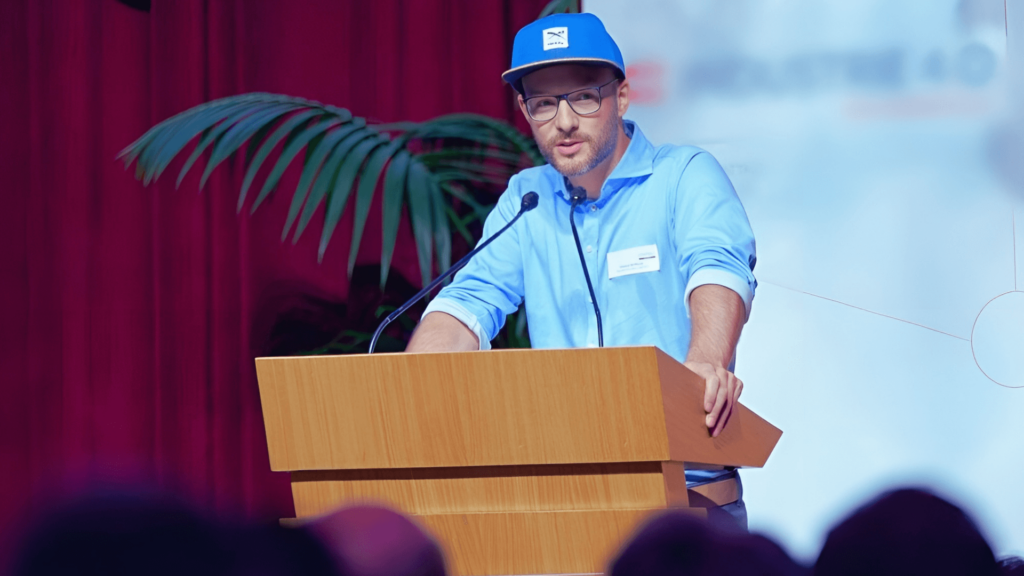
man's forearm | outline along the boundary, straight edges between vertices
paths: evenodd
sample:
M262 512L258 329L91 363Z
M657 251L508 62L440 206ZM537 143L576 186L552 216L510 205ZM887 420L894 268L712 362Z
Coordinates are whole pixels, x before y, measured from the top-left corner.
M479 341L475 333L454 317L442 312L432 312L425 316L417 327L405 352L450 352L480 350Z
M690 292L691 340L685 365L705 380L704 410L708 413L705 422L714 438L720 434L728 422L743 388L743 382L727 369L733 359L735 349L745 318L745 305L740 296L730 289L716 285L702 285Z
M691 319L691 341L687 357L687 361L708 363L718 367L728 367L732 361L736 345L745 320L745 306L741 297L733 291L723 286L709 284L697 287L690 294L689 302Z

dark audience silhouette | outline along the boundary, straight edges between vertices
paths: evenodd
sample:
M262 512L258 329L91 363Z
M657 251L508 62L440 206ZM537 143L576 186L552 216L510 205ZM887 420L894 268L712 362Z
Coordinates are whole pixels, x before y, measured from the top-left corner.
M624 547L610 567L610 576L667 576L671 575L714 576L722 575L751 576L795 576L809 573L807 569L794 562L777 544L762 536L716 529L703 520L682 512L667 512L648 521Z
M328 551L309 533L277 527L244 527L228 526L205 517L175 499L164 495L123 493L94 495L66 506L48 515L29 530L12 570L13 576L137 576L207 576L222 575L273 576L295 574L310 576L338 575Z
M1010 557L1002 559L999 563L1001 576L1024 576L1024 559L1017 557Z
M374 506L356 506L337 511L311 524L308 529L316 535L333 556L341 573L347 576L444 576L446 572L444 557L440 548L427 533L402 514L388 509Z
M345 508L296 529L273 526L233 525L211 519L167 496L123 492L95 495L55 510L28 529L12 572L14 576L83 575L224 576L445 576L447 567L441 548L428 533L403 514L382 507L361 505ZM795 562L778 544L764 536L720 529L690 514L673 510L653 516L624 544L608 569L610 576L948 576L1024 576L1024 561L1014 556L997 562L987 541L971 518L959 507L925 490L902 489L884 494L852 512L832 529L812 569Z
M917 576L986 576L999 574L999 569L990 546L975 524L962 509L928 491L917 489L902 489L884 494L855 511L830 531L814 568L814 576Z

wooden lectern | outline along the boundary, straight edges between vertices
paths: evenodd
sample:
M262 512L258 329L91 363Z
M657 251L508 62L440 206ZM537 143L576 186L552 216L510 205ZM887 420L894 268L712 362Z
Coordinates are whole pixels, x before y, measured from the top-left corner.
M261 358L256 363L272 471L289 471L298 522L356 502L380 502L415 516L444 546L452 575L558 574L603 572L610 557L647 514L672 507L703 513L691 505L684 476L684 467L763 466L782 432L740 405L719 438L711 438L704 424L704 381L659 349L649 347Z

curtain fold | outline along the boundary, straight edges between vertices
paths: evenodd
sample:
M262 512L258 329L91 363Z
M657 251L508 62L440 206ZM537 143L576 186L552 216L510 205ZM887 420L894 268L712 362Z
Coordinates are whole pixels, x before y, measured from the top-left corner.
M176 191L177 161L156 184L144 189L114 156L156 122L210 99L251 91L287 93L350 108L354 114L381 121L422 120L450 112L478 112L524 125L499 74L507 67L515 31L538 15L544 0L408 0L404 1L154 0L146 13L112 0L10 0L0 3L0 192L3 196L0 314L3 394L0 398L0 437L5 473L0 474L0 529L6 532L62 495L104 480L148 482L184 494L203 508L236 517L269 518L292 515L287 475L270 472L253 362L252 326L261 295L277 281L301 282L340 299L348 296L346 273L351 217L342 222L322 264L315 261L320 226L312 226L296 245L278 241L297 173L290 169L276 195L253 216L235 214L240 178L237 163L218 166L203 192L197 195L198 174L191 174ZM403 224L395 259L399 275L416 282L419 272L410 230ZM377 263L380 249L379 205L374 207L359 254L360 263Z

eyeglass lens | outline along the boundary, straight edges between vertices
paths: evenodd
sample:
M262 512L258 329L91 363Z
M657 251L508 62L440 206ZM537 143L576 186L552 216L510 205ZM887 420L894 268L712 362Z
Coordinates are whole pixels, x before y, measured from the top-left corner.
M570 93L564 97L574 112L581 115L593 114L599 110L601 103L600 89L585 89ZM555 96L543 96L527 99L527 108L530 115L535 121L546 121L556 117L559 100L563 97Z

